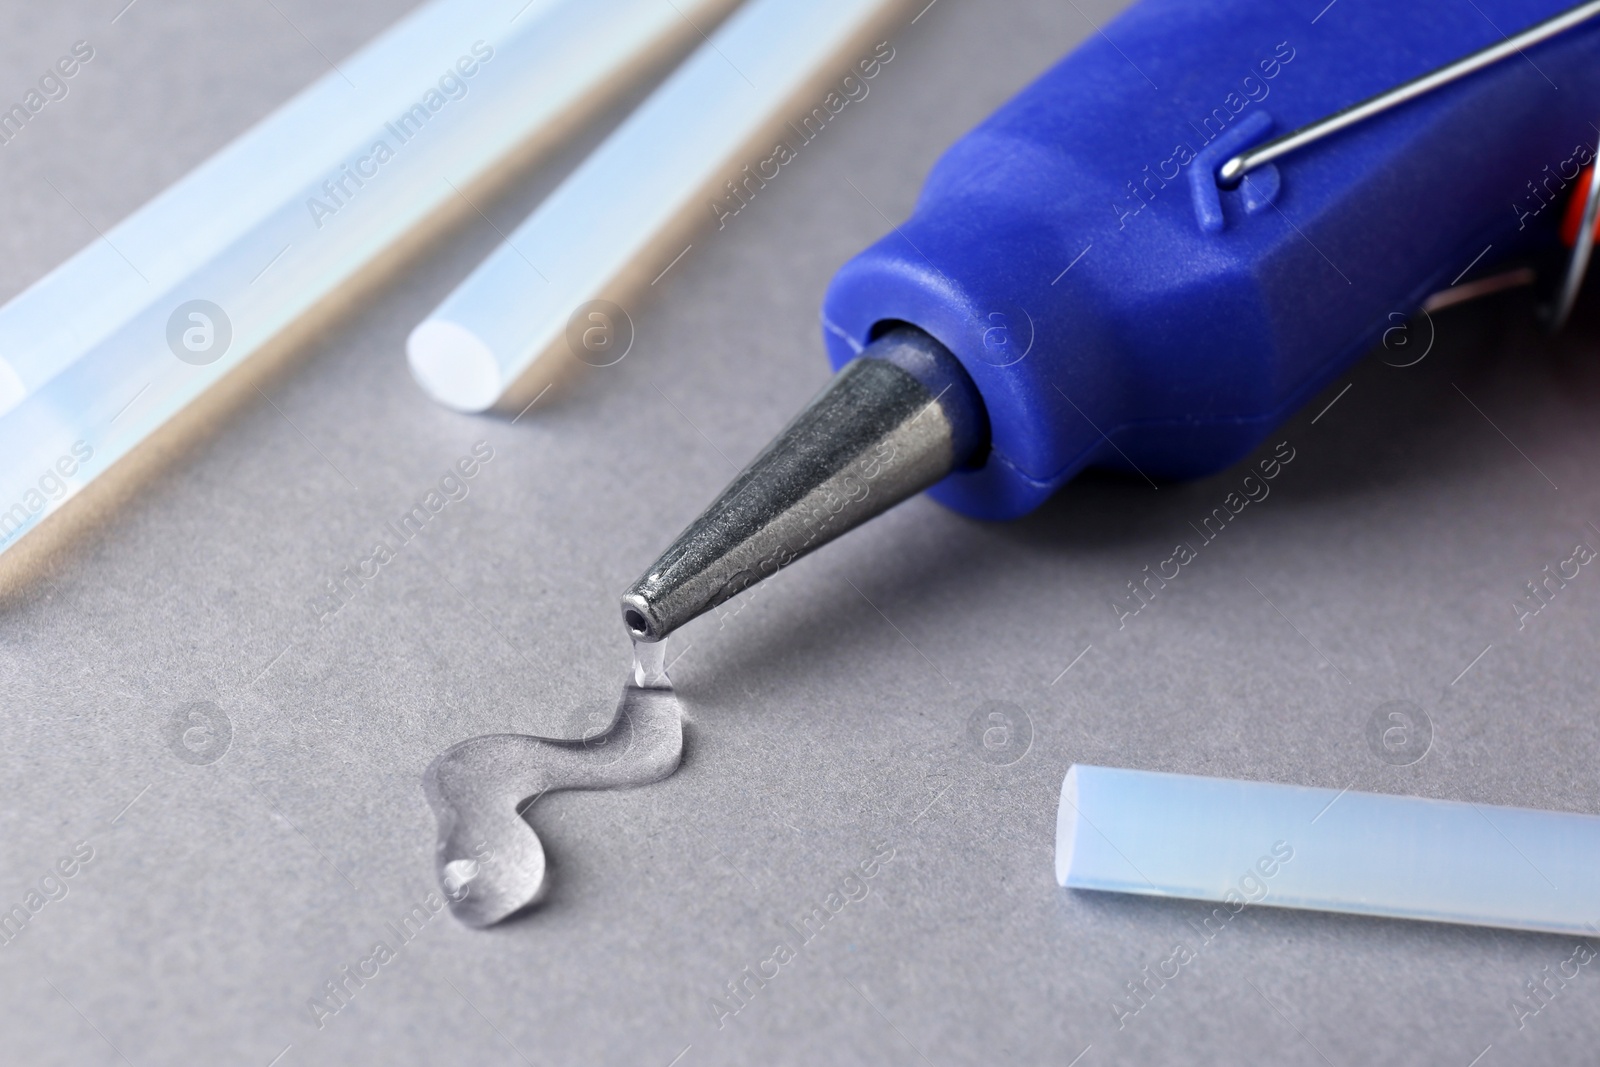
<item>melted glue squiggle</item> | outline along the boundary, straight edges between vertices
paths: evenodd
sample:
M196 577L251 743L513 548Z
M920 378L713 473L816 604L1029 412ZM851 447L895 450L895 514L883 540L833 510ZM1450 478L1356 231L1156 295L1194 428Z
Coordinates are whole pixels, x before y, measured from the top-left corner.
M436 871L455 918L470 926L486 928L537 902L545 883L546 858L539 836L522 817L540 797L557 790L626 788L654 783L672 774L680 763L683 740L681 710L664 668L664 642L636 646L632 678L624 687L615 720L605 733L579 741L557 740L517 734L486 735L455 744L434 760L423 774L423 788L439 823Z

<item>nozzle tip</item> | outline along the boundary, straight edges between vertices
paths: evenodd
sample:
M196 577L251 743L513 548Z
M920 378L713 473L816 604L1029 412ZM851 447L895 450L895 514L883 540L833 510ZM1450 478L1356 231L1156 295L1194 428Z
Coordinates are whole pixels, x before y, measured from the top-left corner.
M630 592L623 596L621 605L623 622L631 637L636 641L653 642L661 640L663 636L653 621L649 605L640 594Z

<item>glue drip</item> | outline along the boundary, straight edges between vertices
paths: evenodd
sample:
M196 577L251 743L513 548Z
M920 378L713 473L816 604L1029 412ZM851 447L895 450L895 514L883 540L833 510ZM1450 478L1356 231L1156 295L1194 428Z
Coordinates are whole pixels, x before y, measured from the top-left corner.
M632 673L623 688L616 715L607 730L575 741L516 734L486 735L454 744L431 763L423 775L423 789L438 820L437 875L454 917L469 926L486 928L537 902L545 887L546 860L542 843L525 816L540 797L561 789L616 789L650 784L671 775L680 763L683 739L681 710L665 669L665 642L635 642Z
M665 657L666 645L665 641L647 642L633 639L633 685L643 688L660 688L671 689L671 682L667 675Z

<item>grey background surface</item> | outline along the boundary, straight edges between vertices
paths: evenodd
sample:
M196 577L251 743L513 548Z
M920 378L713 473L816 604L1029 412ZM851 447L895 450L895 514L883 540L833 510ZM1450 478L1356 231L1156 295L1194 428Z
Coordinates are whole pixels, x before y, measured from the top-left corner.
M401 355L405 333L604 131L600 122L449 238L269 377L256 397L167 457L123 505L4 593L1 611L0 903L17 902L81 840L95 857L0 955L0 1061L38 1064L667 1063L1286 1063L1574 1063L1591 1056L1600 1032L1600 973L1588 965L1519 1031L1510 999L1573 953L1572 938L1250 908L1120 1029L1114 1003L1208 911L1199 904L1064 892L1052 882L1053 814L1062 773L1076 761L1595 812L1600 589L1591 567L1519 631L1512 600L1580 539L1598 547L1600 374L1592 313L1555 342L1538 336L1521 296L1439 314L1429 357L1403 370L1371 357L1283 430L1297 458L1217 542L1122 630L1109 602L1239 484L1242 470L1183 487L1090 477L1023 522L984 526L916 499L673 639L673 673L689 720L685 762L677 776L641 791L548 797L532 815L552 858L552 895L535 914L483 933L438 917L319 1031L306 1004L432 888L433 821L417 779L450 742L497 730L577 734L609 714L628 659L614 596L825 379L815 308L833 269L905 213L937 152L1109 17L1111 4L944 0L892 36L897 54L870 91L724 231L702 231L689 254L632 311L639 338L627 359L554 392L518 422L444 412L412 385ZM80 37L97 57L0 158L0 296L17 292L395 19L408 2L139 0L74 1L0 9L0 98L9 101ZM321 629L307 603L479 440L495 451L472 487ZM869 887L719 1029L709 1002L883 841L895 850ZM1367 747L1368 717L1390 700L1412 700L1432 718L1433 747L1415 766L1388 766ZM175 760L164 733L175 709L214 700L233 724L230 749L208 766ZM998 766L968 733L969 718L994 700L1015 705L1014 763Z

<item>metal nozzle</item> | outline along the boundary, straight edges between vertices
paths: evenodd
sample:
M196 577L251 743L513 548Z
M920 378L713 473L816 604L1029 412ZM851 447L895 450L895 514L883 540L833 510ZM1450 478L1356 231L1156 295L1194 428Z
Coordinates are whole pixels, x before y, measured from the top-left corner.
M933 338L910 326L892 329L846 366L620 598L624 624L636 640L654 641L818 547L924 489L983 452L988 440L987 419L977 390L954 356Z

